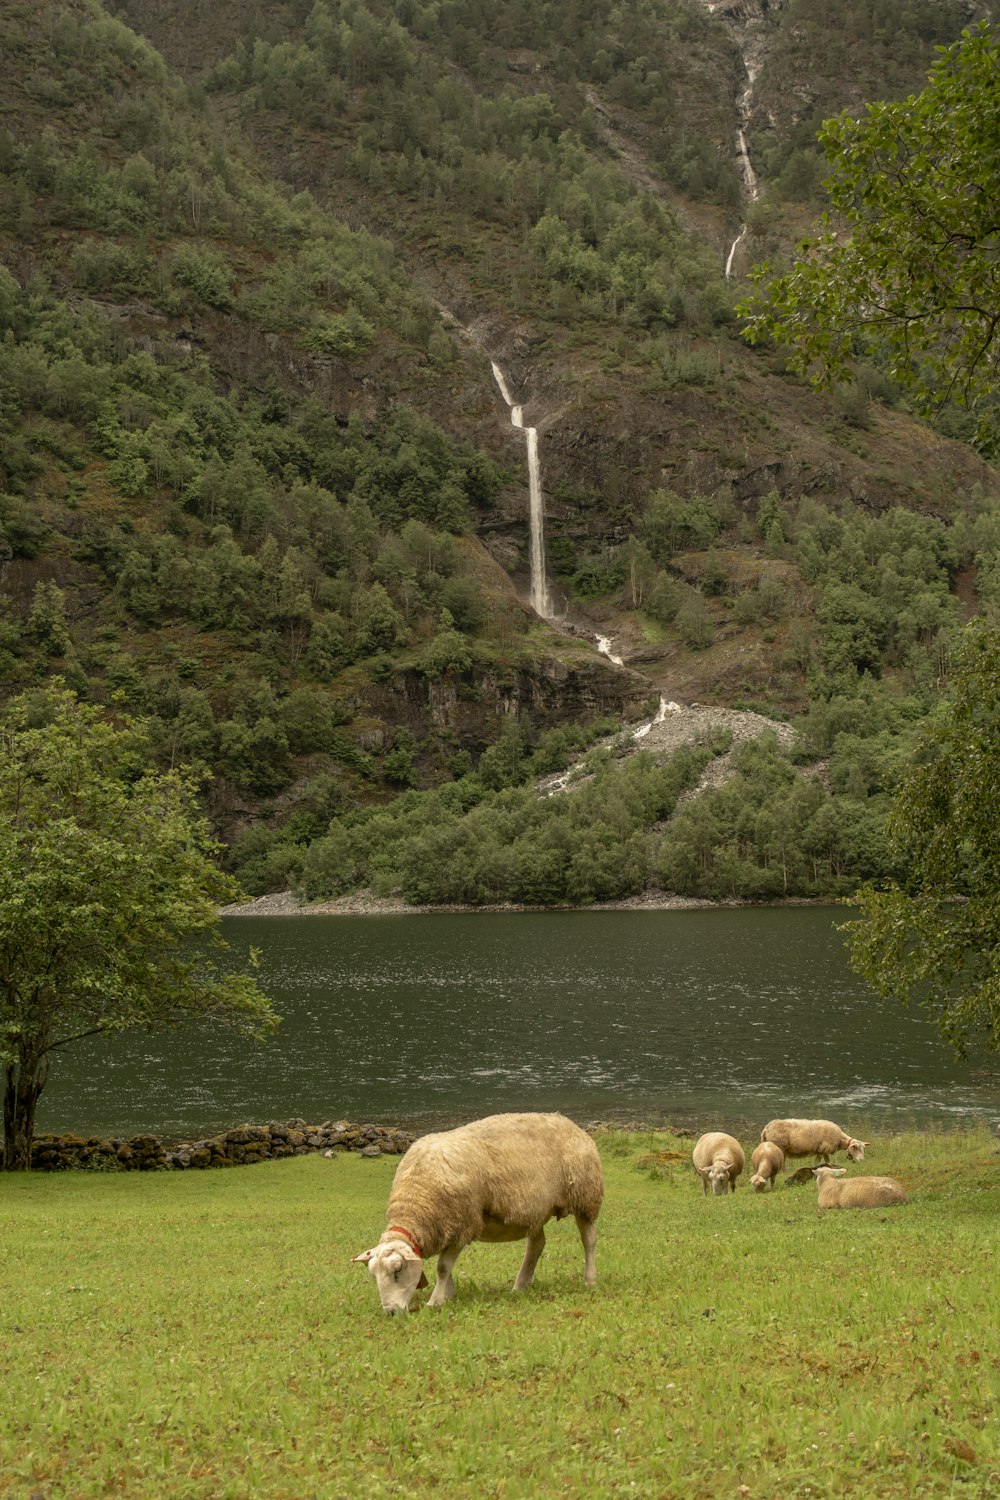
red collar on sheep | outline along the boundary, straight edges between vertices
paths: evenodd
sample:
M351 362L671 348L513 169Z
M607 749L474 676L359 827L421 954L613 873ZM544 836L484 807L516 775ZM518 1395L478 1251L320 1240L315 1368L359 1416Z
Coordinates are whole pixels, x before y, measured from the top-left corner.
M400 1226L389 1226L387 1232L401 1235L404 1239L408 1241L420 1259L424 1259L422 1248L408 1231Z

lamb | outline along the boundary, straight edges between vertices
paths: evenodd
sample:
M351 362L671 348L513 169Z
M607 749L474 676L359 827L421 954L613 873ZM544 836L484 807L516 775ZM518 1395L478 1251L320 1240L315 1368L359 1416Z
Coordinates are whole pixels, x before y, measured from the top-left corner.
M846 1169L840 1167L820 1166L812 1169L817 1181L819 1209L842 1208L887 1207L906 1202L906 1195L903 1185L897 1179L879 1176L856 1177L843 1181L837 1180L846 1176Z
M773 1189L776 1176L783 1169L785 1158L784 1153L780 1147L772 1142L763 1142L753 1150L751 1161L755 1173L749 1178L750 1186L756 1191L762 1191L767 1187Z
M760 1141L773 1143L781 1148L787 1158L797 1158L814 1155L819 1163L829 1164L830 1157L840 1150L845 1150L849 1159L856 1162L863 1160L867 1142L851 1137L833 1122L825 1120L779 1119L768 1123L761 1132Z
M707 1195L710 1184L713 1195L724 1195L729 1190L736 1192L736 1180L743 1170L745 1159L743 1149L735 1138L723 1132L710 1132L701 1136L696 1143L692 1153L693 1166L702 1181L703 1193Z
M495 1114L450 1131L421 1136L405 1153L394 1175L387 1207L387 1228L376 1245L355 1257L375 1277L383 1310L391 1314L409 1312L417 1289L428 1284L423 1275L423 1259L437 1255L437 1276L427 1307L439 1307L456 1293L451 1271L461 1251L473 1241L500 1243L526 1238L525 1255L514 1283L514 1291L529 1287L545 1243L544 1223L574 1214L584 1248L584 1283L592 1286L596 1280L596 1223L604 1193L602 1165L595 1144L581 1128L559 1113Z

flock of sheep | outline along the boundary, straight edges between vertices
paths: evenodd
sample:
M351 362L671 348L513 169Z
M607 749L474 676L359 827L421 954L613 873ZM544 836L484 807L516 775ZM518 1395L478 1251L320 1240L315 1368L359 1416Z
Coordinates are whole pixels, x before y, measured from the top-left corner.
M394 1175L387 1207L387 1226L377 1244L355 1257L374 1277L384 1312L395 1314L411 1311L417 1291L427 1285L423 1261L437 1255L437 1277L426 1306L438 1307L456 1294L452 1272L460 1252L473 1241L496 1243L526 1239L525 1255L514 1283L515 1291L529 1287L545 1243L544 1226L549 1219L574 1216L584 1249L584 1283L596 1282L596 1223L604 1193L603 1170L595 1144L585 1131L560 1114L525 1113L490 1116L450 1131L421 1136L405 1153ZM889 1177L862 1177L840 1182L844 1169L829 1166L830 1156L843 1149L852 1161L862 1161L866 1143L849 1136L829 1121L777 1120L766 1126L752 1157L751 1185L758 1191L771 1184L787 1158L815 1155L819 1208L881 1206L905 1201L902 1185ZM744 1151L734 1136L712 1131L698 1139L692 1159L705 1193L724 1194L734 1189L745 1164Z
M787 1159L814 1156L819 1164L812 1169L818 1185L818 1208L886 1207L904 1202L906 1195L901 1183L890 1177L857 1177L842 1181L847 1169L830 1165L830 1158L843 1149L851 1162L862 1162L867 1143L849 1135L833 1122L824 1120L780 1119L769 1122L761 1132L760 1143L752 1152L750 1185L756 1192L771 1187ZM716 1131L701 1135L691 1155L694 1168L702 1182L703 1192L721 1195L734 1191L745 1164L745 1154L739 1142L727 1133Z

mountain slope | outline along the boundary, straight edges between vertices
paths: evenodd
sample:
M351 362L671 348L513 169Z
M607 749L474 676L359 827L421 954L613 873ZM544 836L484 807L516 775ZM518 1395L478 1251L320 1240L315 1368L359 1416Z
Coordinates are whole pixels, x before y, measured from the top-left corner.
M0 232L6 494L0 502L1 631L8 690L32 686L54 669L98 699L115 692L157 722L163 759L196 758L210 770L209 805L255 885L281 884L338 817L385 805L403 789L461 778L522 722L514 784L571 755L599 731L582 727L668 697L802 714L809 753L826 754L863 719L877 749L840 745L835 794L883 798L899 748L939 689L949 636L967 610L996 600L998 476L967 446L912 420L876 368L855 389L823 397L785 374L780 352L748 350L739 339L724 264L746 208L733 140L744 113L764 143L752 153L776 208L750 242L775 241L814 211L788 171L803 109L858 98L851 48L820 89L800 72L801 42L869 13L773 6L757 27L769 47L747 104L744 35L733 7L579 4L496 11L463 0L431 10L404 2L266 6L120 3L116 20L90 0L8 6L4 38L12 63L0 85ZM529 608L525 446L490 369L494 359L539 435L553 616L541 622ZM915 87L933 39L947 36L959 13L927 2L914 7L884 68L872 50L870 86ZM596 652L598 634L627 668Z

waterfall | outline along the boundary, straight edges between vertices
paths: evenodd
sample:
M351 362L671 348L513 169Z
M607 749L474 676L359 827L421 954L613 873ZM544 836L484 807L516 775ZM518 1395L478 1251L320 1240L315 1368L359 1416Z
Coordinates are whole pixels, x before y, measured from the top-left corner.
M759 181L751 163L745 129L750 114L755 74L748 67L748 84L739 97L737 105L740 121L736 134L737 155L749 203L755 202L759 195ZM736 252L748 233L745 222L741 227L740 232L730 247L725 264L725 276L727 281L731 279Z
M524 427L522 407L515 404L503 373L497 364L491 360L492 373L505 402L509 408L511 425L525 433L529 484L529 526L530 602L539 615L549 620L553 617L546 575L544 540L544 518L537 431L535 427Z
M613 653L611 648L613 643L610 638L605 637L598 635L596 638L596 643L599 653L606 655L613 664L620 665L624 665L623 658Z
M637 727L633 732L633 739L638 740L646 736L654 725L664 721L668 712L680 712L680 706L674 702L669 702L661 695L657 713L650 721Z
M744 188L744 201L752 205L760 195L759 181L751 163L746 131L751 117L755 81L766 58L769 44L768 11L784 10L785 0L724 0L700 0L704 8L710 15L718 18L732 32L742 58L747 80L737 99L736 153ZM731 280L737 251L748 235L748 228L744 221L736 238L729 247L725 262L725 278Z

